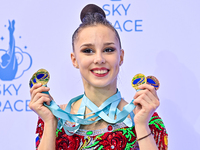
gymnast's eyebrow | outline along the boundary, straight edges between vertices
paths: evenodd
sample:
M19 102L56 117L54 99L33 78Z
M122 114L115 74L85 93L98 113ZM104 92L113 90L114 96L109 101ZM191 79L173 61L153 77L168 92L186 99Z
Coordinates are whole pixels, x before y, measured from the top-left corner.
M80 48L86 46L87 47L94 46L94 44L88 43L81 45ZM116 43L112 42L106 42L108 43L104 43L104 46L112 45L113 44L114 45Z

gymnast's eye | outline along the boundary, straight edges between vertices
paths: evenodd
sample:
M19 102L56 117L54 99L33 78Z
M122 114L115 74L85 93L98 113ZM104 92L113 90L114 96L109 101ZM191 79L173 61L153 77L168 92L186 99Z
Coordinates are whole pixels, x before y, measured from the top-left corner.
M114 52L116 50L113 48L107 48L103 51L106 52Z
M93 53L93 50L88 48L81 51L84 53Z

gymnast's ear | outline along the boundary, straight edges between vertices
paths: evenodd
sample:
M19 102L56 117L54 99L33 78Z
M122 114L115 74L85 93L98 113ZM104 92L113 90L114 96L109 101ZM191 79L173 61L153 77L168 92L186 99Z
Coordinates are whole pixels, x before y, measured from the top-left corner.
M78 69L79 68L78 63L76 59L75 53L72 52L71 55L71 60L74 67Z
M123 64L124 56L124 51L125 50L121 49L120 54L120 61L119 65L121 66Z

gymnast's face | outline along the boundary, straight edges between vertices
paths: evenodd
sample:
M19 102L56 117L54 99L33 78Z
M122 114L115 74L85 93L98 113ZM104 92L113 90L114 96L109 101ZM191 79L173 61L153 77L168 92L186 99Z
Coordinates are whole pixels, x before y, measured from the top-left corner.
M120 49L120 46L119 41L114 31L108 27L103 25L94 25L96 26L91 26L83 28L79 31L77 36L74 42L74 51L71 55L72 62L75 67L79 68L82 78L84 84L84 88L86 85L87 87L91 86L100 88L107 87L109 88L112 87L116 88L117 75L118 75L120 65L122 64L124 55L124 51Z

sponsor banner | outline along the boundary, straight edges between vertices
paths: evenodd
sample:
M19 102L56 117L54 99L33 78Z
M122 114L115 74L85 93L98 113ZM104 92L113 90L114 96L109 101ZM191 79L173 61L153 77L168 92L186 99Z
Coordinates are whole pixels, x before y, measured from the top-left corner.
M21 79L19 78L23 78L23 75L31 68L32 64L32 59L31 55L27 52L26 53L27 46L21 47L18 46L18 41L24 39L20 36L15 37L14 33L16 29L17 30L15 27L15 20L9 20L7 24L6 21L4 27L1 27L1 30L7 30L7 33L9 36L7 40L3 40L5 39L4 35L1 35L1 43L5 45L7 44L8 49L0 49L0 59L1 57L0 66L0 97L1 95L0 104L0 112L2 113L7 111L14 112L31 111L28 107L29 100L30 98L19 99L20 93L23 94L21 91L24 83L16 83L15 81ZM8 97L12 97L12 101L8 99ZM21 106L24 105L23 107Z

